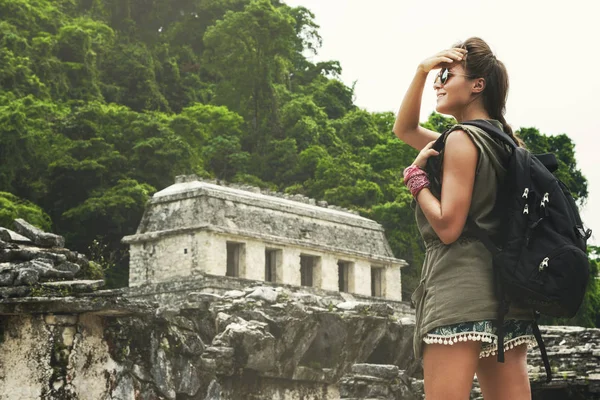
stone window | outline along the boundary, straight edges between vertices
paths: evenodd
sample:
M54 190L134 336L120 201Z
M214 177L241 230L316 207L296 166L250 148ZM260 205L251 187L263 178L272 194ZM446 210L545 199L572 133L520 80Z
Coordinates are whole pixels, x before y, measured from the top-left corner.
M383 278L384 280L384 268L380 266L371 266L371 295L377 297L383 297L384 295L383 289L384 285Z
M339 260L338 263L338 272L339 292L351 292L349 283L350 281L350 275L353 264L352 262L344 261Z
M300 258L301 286L314 286L315 271L318 265L319 257L315 256L305 255L301 255Z
M279 270L282 257L282 251L277 249L273 249L267 248L265 251L265 281L270 282L277 282L277 271Z
M227 268L226 275L233 277L240 277L242 272L244 268L245 251L245 247L244 243L232 242L226 242L227 250Z

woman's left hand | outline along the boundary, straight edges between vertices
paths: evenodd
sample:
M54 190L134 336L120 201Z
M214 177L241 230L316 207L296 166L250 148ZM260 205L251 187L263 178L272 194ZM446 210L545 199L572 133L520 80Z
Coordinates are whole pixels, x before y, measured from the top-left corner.
M413 163L413 165L415 165L421 168L421 169L425 168L428 158L434 156L438 156L439 152L433 149L432 148L432 147L435 142L436 141L431 141L424 147L418 155Z

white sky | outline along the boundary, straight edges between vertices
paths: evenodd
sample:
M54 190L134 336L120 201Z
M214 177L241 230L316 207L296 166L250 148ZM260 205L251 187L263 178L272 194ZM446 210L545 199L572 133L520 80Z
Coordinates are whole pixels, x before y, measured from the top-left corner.
M583 213L584 223L595 230L591 243L600 243L600 170L597 162L600 157L600 141L597 136L600 132L600 68L600 0L575 0L556 2L532 0L508 1L470 0L283 0L291 6L304 6L313 12L323 40L323 46L314 60L339 60L343 69L342 79L348 86L355 82L356 105L369 111L396 111L420 61L470 36L479 36L491 46L496 55L507 66L511 85L507 107L506 120L515 130L521 127L537 127L541 133L551 135L565 133L574 141L578 166L588 180L588 201ZM426 87L422 103L421 120L425 121L435 106L435 97L432 89L433 73Z

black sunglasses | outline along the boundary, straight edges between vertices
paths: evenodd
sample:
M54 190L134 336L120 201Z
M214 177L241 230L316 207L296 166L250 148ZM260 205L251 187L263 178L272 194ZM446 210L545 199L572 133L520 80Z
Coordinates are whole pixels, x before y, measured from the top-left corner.
M470 78L472 77L469 75L463 74L459 74L452 72L447 68L442 68L438 74L437 74L433 84L435 84L439 78L441 85L444 85L448 80L451 75L460 76L464 76Z

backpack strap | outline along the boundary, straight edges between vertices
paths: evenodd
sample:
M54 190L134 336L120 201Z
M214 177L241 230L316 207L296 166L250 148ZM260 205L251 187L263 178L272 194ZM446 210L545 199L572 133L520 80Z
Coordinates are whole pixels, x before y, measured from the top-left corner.
M534 155L551 173L555 172L558 168L558 162L555 155L551 153L545 153L543 154L536 154Z
M491 239L485 230L478 226L476 222L472 218L469 214L467 217L466 224L471 232L477 237L477 239L481 241L487 249L493 256L495 256L501 251Z
M464 122L461 124L475 126L483 130L491 136L499 139L513 148L518 147L512 138L493 124L486 120L473 120ZM556 156L551 153L546 153L542 154L534 154L535 157L552 173L558 169L558 162Z
M541 355L544 365L547 377L546 381L549 383L552 379L552 374L550 365L546 349L537 321L539 318L540 313L534 310L533 332L537 342Z
M490 122L486 120L471 120L460 123L464 125L469 125L477 127L483 130L491 136L498 139L507 144L511 147L514 148L518 147L514 140L507 134Z

